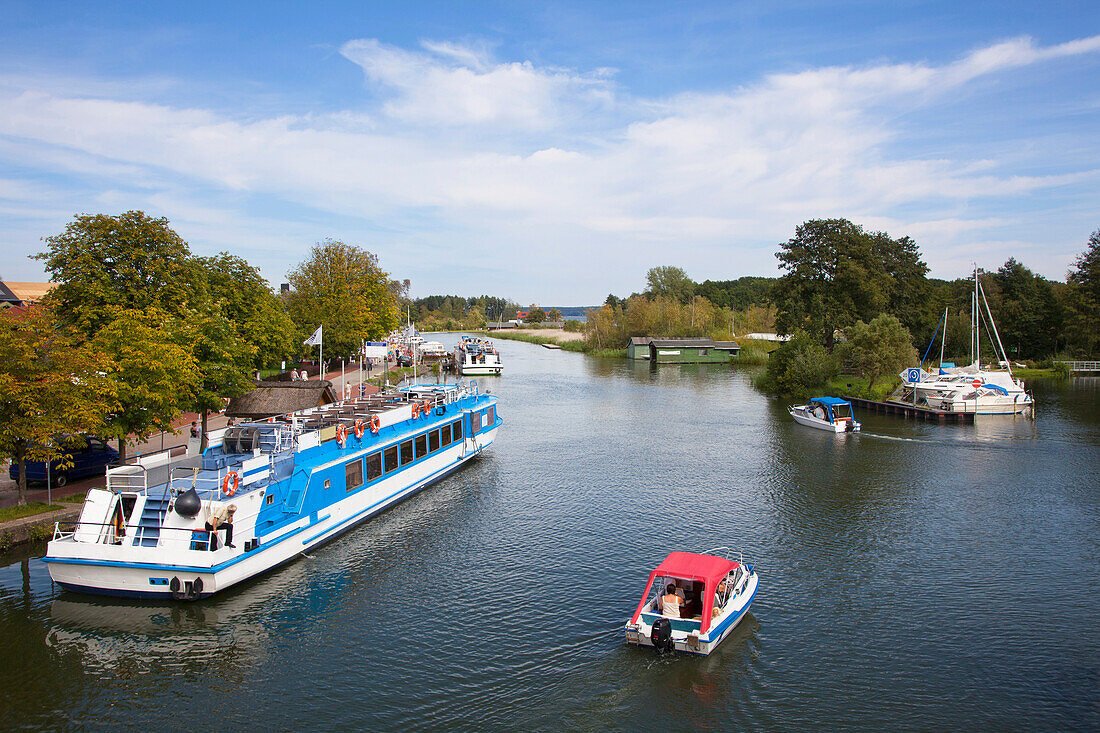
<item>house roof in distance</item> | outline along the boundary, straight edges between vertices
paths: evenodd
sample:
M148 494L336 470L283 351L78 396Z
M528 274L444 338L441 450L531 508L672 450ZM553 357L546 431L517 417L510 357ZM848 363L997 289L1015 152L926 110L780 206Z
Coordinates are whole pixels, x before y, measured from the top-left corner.
M56 287L57 283L41 283L4 281L1 285L6 287L13 295L24 304L39 301L50 291Z

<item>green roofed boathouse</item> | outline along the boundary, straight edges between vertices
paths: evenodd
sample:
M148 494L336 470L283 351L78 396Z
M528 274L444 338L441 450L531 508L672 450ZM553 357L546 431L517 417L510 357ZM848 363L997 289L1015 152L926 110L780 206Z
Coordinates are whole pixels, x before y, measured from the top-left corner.
M652 363L727 363L739 350L739 345L732 341L714 341L709 338L664 338L632 337L627 344L627 357L633 359L647 359Z

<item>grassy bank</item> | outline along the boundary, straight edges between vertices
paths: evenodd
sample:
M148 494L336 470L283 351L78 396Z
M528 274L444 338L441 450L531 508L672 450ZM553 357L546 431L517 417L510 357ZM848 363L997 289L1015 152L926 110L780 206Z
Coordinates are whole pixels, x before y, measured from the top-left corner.
M564 350L580 353L590 353L586 347L585 341L579 340L560 341L555 338L531 334L527 334L517 331L505 331L501 330L485 334L490 338L512 340L535 344L556 344ZM625 357L625 349L621 349L622 353Z
M840 375L830 380L823 388L823 394L830 396L845 397L854 397L879 401L883 400L899 386L901 380L893 379L879 378L871 389L869 378L852 375Z
M47 504L40 502L31 502L23 506L13 506L0 509L0 523L45 513L65 508L56 504Z

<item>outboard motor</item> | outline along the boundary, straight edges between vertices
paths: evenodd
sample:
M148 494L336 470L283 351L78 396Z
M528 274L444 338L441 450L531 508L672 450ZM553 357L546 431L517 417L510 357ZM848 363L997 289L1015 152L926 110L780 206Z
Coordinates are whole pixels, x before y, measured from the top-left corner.
M674 650L674 643L672 639L672 628L671 621L667 618L662 616L656 619L652 625L651 634L651 642L658 653L668 652Z
M201 509L202 504L199 495L195 489L191 488L177 497L174 504L175 510L180 516L187 518L191 518L197 515Z

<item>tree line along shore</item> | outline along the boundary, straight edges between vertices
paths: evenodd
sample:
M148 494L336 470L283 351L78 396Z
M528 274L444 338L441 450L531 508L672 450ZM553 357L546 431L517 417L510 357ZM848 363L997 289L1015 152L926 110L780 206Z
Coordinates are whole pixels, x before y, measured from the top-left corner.
M326 355L351 358L364 340L380 340L410 315L423 330L481 330L494 320L561 321L563 313L493 295L410 297L411 281L393 278L370 251L332 239L320 240L287 276L288 286L277 291L243 258L226 252L210 257L196 256L165 219L132 210L119 215L79 214L37 254L55 286L39 304L0 311L0 346L7 357L0 366L0 457L22 466L24 460L67 460L66 436L92 434L117 440L123 458L128 440L143 441L156 431L169 430L184 410L206 416L253 387L255 374L274 372L310 353L303 342L323 323ZM884 378L919 359L916 349L930 340L945 306L950 314L942 330L946 356L965 360L969 339L971 280L933 280L914 240L871 231L844 219L805 221L777 251L781 276L695 282L678 266L650 268L644 291L623 297L610 294L601 306L586 310L586 321L566 320L563 328L583 337L567 340L515 331L497 335L540 343L554 339L565 349L605 356L623 355L630 336L741 338L740 362L769 365L759 384L774 391L805 392L835 380L882 389ZM1100 333L1100 229L1091 235L1064 282L1049 281L1011 258L995 271L979 272L1009 357L1032 366L1051 366L1059 358L1094 357ZM774 332L792 336L784 345L743 339L749 332ZM25 503L26 480L20 471L19 502Z

